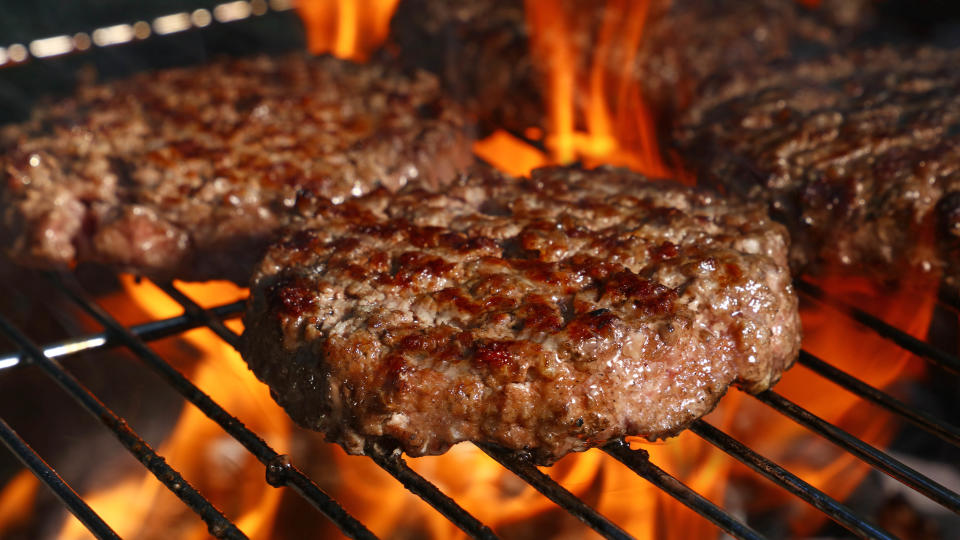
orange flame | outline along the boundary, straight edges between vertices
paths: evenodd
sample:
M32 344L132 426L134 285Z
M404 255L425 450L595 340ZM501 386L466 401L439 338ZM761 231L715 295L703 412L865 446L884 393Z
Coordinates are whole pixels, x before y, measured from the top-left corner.
M33 509L33 505L39 486L39 481L30 471L24 470L16 475L5 485L0 493L0 537L5 537L5 533L15 531L22 525L29 522Z
M325 464L333 473L313 478L377 535L390 536L403 531L430 538L461 538L463 533L366 458L346 455L337 447L321 442L318 435L297 430L231 348L202 328L186 334L163 352L164 356L187 350L192 361L179 360L192 381L281 452L294 451L296 462ZM159 446L158 451L251 538L276 538L278 528L296 531L317 530L280 520L282 492L263 482L263 466L198 410L187 404L171 436ZM462 443L443 456L408 459L409 465L502 536L582 536L590 531L472 445ZM715 527L602 452L592 451L568 456L544 472L634 536L641 538L716 537ZM731 392L707 420L841 501L857 485L868 467L741 392ZM770 484L690 432L663 442L630 441L649 452L650 460L723 508L735 486L748 484L765 494L752 499L750 510L774 504L798 505L792 523L796 535L809 535L824 521L822 515ZM918 367L915 359L845 316L816 304L803 307L806 350L882 389ZM151 538L159 531L185 538L204 538L207 527L149 474L141 471L83 497L120 535ZM828 383L799 365L787 373L775 390L809 410L874 445L881 446L890 440L895 424L856 397ZM929 277L895 293L880 294L862 280L826 279L820 285L918 337L929 325L937 279ZM132 318L159 318L180 314L181 308L151 284L123 277L124 291L100 302L120 319L132 317L117 311L134 299L138 303ZM37 488L37 480L23 472L0 493L0 535L18 526ZM182 291L205 304L230 302L246 294L229 284L179 284ZM89 534L71 518L59 535L64 538L85 538Z
M671 175L659 153L654 126L637 81L631 77L651 0L609 0L594 44L572 40L581 14L567 2L526 1L533 51L547 72L547 133L528 132L529 139L544 139L549 156L503 130L476 144L476 154L510 173L522 174L537 166L581 160L588 165L607 163L627 166L657 178ZM293 452L296 462L332 470L313 479L378 536L464 537L462 532L366 458L346 455L339 447L320 442L318 435L297 430L231 348L202 328L175 338L176 345L152 344L174 360L192 381L281 452ZM282 493L263 482L263 466L189 403L169 437L157 450L251 538L277 537L282 529L289 538L314 534L318 530L280 518ZM410 466L503 537L584 537L590 530L473 446L462 443L443 456L409 459ZM543 471L637 538L716 538L716 527L600 451L571 455ZM869 468L741 392L731 391L707 420L841 501L858 483ZM800 504L791 522L796 536L811 534L825 518L769 483L756 482L757 475L690 432L686 432L661 443L630 441L650 453L650 460L723 508L734 488L748 483L762 490L752 504ZM838 313L818 305L803 306L806 350L881 389L917 367L914 358ZM139 471L105 488L83 495L121 536L205 538L206 527L150 475ZM353 59L364 59L383 41L396 0L301 0L297 5L307 27L311 50ZM775 391L876 446L889 442L895 424L887 416L800 366L787 373ZM822 286L919 337L928 326L935 297L935 279L918 278L916 286L891 294L878 292L863 282L844 278L823 281ZM124 291L101 302L127 325L130 317L160 318L180 314L181 308L152 285L123 277ZM33 497L38 481L23 472L0 491L0 536L17 524L6 503ZM202 303L222 303L244 296L245 292L227 284L182 285L181 290ZM89 536L77 521L66 522L61 538ZM130 308L131 297L138 305L133 315L118 312Z
M926 366L922 360L833 309L819 305L808 305L801 308L805 335L804 349L842 370L877 388L887 388L895 383L920 375ZM773 456L783 456L782 464L812 484L839 500L845 500L871 468L853 456L810 434L792 422L768 421L778 414L766 409L753 418L754 426L741 426L745 440L760 452ZM898 425L897 417L820 377L801 365L786 374L775 390L808 410L873 445L882 448L891 440ZM880 290L865 278L832 276L820 280L820 286L832 296L864 310L921 340L930 326L940 276L919 274L906 278L896 291ZM813 533L820 522L816 511L804 506L793 524L795 533L802 536ZM756 424L767 426L762 437L755 428ZM791 499L785 495L767 500L781 502Z
M281 491L271 488L263 489L263 466L236 441L198 409L187 403L172 434L157 450L162 456L203 494L210 499L251 538L269 538L280 499ZM283 412L271 399L266 388L253 378L237 352L207 329L196 329L177 338L179 345L166 350L166 355L180 353L173 363L180 365L192 363L194 367L190 380L258 433L280 452L288 452L292 427ZM85 501L121 536L153 537L159 529L177 538L207 538L207 527L149 473L144 471L124 478L107 488L84 494ZM129 276L122 276L123 293L102 299L101 304L120 319L130 316L119 311L130 305L130 299L152 319L174 316L182 312L178 304L149 282L138 283ZM246 292L228 283L214 282L206 284L179 284L187 295L212 304L230 302L246 296ZM60 534L61 538L88 538L89 534L80 522L70 519ZM230 326L239 331L239 325L231 321Z
M340 58L365 61L384 41L389 31L389 22L399 0L298 0L297 9L304 23L307 32L308 48L314 54L331 53Z
M545 103L548 113L545 143L550 155L550 162L563 164L580 161L589 167L605 164L625 166L655 178L670 177L671 173L660 155L653 118L642 95L640 81L632 77L651 1L609 0L602 6L564 1L549 2L526 0L525 5L532 55L545 71ZM509 171L529 172L523 167L543 160L525 159L519 147L512 151L502 144L503 134L495 133L500 151L491 158L485 152L480 155L497 166ZM586 38L592 33L584 29L583 21L592 22L598 12L604 14L596 38ZM477 145L481 152L493 142L483 141Z

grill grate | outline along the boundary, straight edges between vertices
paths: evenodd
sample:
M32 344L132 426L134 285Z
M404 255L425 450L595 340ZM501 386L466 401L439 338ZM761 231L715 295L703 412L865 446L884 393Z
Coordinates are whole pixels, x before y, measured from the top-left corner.
M204 326L235 348L239 336L222 323L224 319L237 317L242 310L242 301L205 310L169 282L157 285L184 309L183 315L126 328L100 307L70 274L47 274L57 289L92 317L107 331L38 347L1 316L0 330L16 343L20 351L0 358L0 371L21 365L36 365L70 394L73 399L97 417L151 472L205 521L212 535L223 538L243 538L243 533L190 485L117 416L65 370L57 360L83 352L118 346L125 347L238 441L265 466L267 482L276 487L289 486L352 538L373 538L373 534L310 479L153 351L146 342ZM775 393L767 390L755 398L953 512L960 513L960 495ZM698 419L690 431L824 513L829 518L858 535L880 538L894 538L865 518L707 422ZM603 451L736 538L763 538L759 533L653 464L644 450L632 450L623 442L607 444ZM496 446L478 445L489 456L606 538L629 538L628 534L530 463ZM374 462L473 538L495 538L495 533L443 493L439 488L408 467L401 457L374 448L369 451ZM823 376L955 445L960 441L958 427L930 416L865 383L804 351L799 361ZM99 538L115 538L115 533L86 504L1 418L0 435L14 454L60 497L69 509ZM936 363L938 356L923 355ZM821 291L816 298L828 298Z
M288 486L352 538L374 538L372 533L306 475L180 373L146 344L203 326L235 348L239 337L222 322L240 315L243 301L204 309L169 282L157 285L183 308L185 314L126 328L100 307L70 274L47 274L56 289L98 322L105 331L38 346L1 316L0 331L15 342L19 351L0 357L0 371L36 366L107 427L152 473L206 522L212 535L225 538L243 538L244 534L161 458L127 424L62 367L58 360L82 353L120 346L130 351L178 393L203 412L264 465L267 482L274 487ZM281 0L226 1L212 6L119 24L84 33L58 35L14 44L0 43L0 67L11 67L37 60L143 41L148 36L165 36L224 24L291 9L293 2ZM815 508L856 535L878 538L894 538L891 534L706 421L698 420L689 428L696 435ZM766 391L756 399L952 511L960 513L960 495L771 391ZM644 450L632 450L623 441L605 445L604 452L736 538L763 538L759 533L652 463ZM799 362L819 375L880 406L954 446L960 447L960 428L915 408L802 350ZM485 453L606 538L630 538L627 533L533 465L519 457L494 446L479 445ZM373 462L473 538L496 538L495 533L408 465L400 456L374 448L368 450ZM1 417L0 437L13 454L57 495L69 510L98 538L118 538L115 532L86 503ZM960 373L960 360L852 306L844 304L803 279L796 286L806 299L819 302L839 311L902 348L954 373ZM960 311L960 299L941 297L942 303Z

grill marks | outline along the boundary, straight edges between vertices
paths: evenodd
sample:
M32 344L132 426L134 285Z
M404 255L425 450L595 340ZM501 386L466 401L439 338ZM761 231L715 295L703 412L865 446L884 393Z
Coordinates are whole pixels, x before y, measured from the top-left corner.
M480 168L440 195L410 187L392 196L381 191L322 210L270 250L253 283L242 348L245 359L296 421L319 430L351 452L362 453L368 443L390 441L412 455L439 453L460 440L486 441L529 452L544 463L626 433L664 437L710 409L729 384L736 382L753 391L768 387L795 358L799 338L796 302L785 265L786 247L784 232L756 208L732 206L674 184L654 184L635 174L614 170L584 171L558 168L537 171L532 179L505 179ZM776 337L765 341L735 338L740 318ZM758 359L749 372L738 363L749 355ZM715 307L696 312L690 305Z
M715 183L740 196L768 203L774 216L789 226L792 237L791 262L800 270L830 268L870 274L886 282L915 271L944 270L947 281L956 287L960 270L951 218L957 200L949 194L960 189L960 79L955 68L960 59L956 51L922 48L916 50L883 48L834 54L819 60L767 67L736 74L707 86L677 133L681 153L702 179Z
M335 213L330 204L379 189L397 190L413 177L435 190L451 180L472 161L466 120L458 107L443 97L436 79L423 73L407 74L382 61L359 65L329 57L290 56L224 60L196 67L154 71L103 84L83 86L71 97L38 109L30 121L0 129L0 206L7 251L20 263L43 267L66 266L85 261L95 261L159 279L229 279L245 284L265 246L298 216L321 211Z

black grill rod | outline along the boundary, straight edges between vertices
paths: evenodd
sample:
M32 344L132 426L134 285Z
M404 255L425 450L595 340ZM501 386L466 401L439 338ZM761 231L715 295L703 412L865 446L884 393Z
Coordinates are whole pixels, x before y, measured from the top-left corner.
M916 409L835 367L806 351L801 350L798 362L802 365L858 395L902 417L917 426L951 444L960 447L960 428Z
M368 449L367 454L375 463L397 479L407 489L427 502L448 519L472 537L482 539L494 539L498 538L492 530L474 517L441 491L433 484L411 469L399 455L395 455L375 449Z
M392 456L378 448L369 448L366 453L379 466L395 478L410 491L429 504L462 530L474 538L497 538L492 530L469 513L422 476L411 469L401 458ZM219 337L236 349L239 344L240 336L206 311L191 298L175 287L172 283L156 283L164 291L182 306L188 314L203 319Z
M848 316L857 322L871 329L881 336L892 341L902 348L908 351L933 362L955 373L960 374L960 358L946 352L910 335L903 331L866 312L832 297L820 288L805 280L800 279L795 282L797 289L812 298Z
M955 493L896 459L843 430L827 422L771 390L755 394L755 398L787 416L799 424L822 436L872 466L954 512L960 514L960 494Z
M9 425L6 421L0 418L0 439L33 474L47 485L77 519L92 533L99 539L120 539L119 535L108 526L96 512L91 509L76 491L71 488L56 471L39 456Z
M218 538L242 539L246 536L160 456L135 432L123 420L101 402L75 378L63 369L56 360L49 359L27 338L4 317L0 316L0 330L14 341L31 359L38 366L76 401L110 430L130 453L134 455L153 475L205 521L211 534Z
M88 352L119 345L118 339L109 332L99 332L76 338L52 343L43 347L43 354L49 358L66 358L82 352ZM188 315L181 315L174 317L150 322L130 327L130 331L137 337L146 341L151 341L175 335L204 325L204 323ZM238 314L242 311L244 304L243 300L233 303L216 306L210 309L210 315L219 319L229 318ZM18 352L14 352L0 357L0 372L6 369L18 367L29 362L29 357Z
M667 493L686 506L713 523L733 537L754 540L759 540L765 537L720 508L687 486L665 471L649 461L649 454L643 450L631 450L628 443L621 440L606 444L603 450L625 465L637 474Z
M847 507L785 469L756 452L700 418L691 425L690 430L708 442L822 512L835 522L857 535L862 537L894 540L896 537L865 520Z
M234 348L238 350L239 344L239 335L224 324L221 319L199 305L191 298L175 287L170 281L165 282L153 282L163 291L180 305L190 317L201 321L215 333L219 337Z
M632 537L548 476L535 467L532 463L519 457L514 453L494 445L485 443L475 443L481 450L532 486L552 501L582 521L605 538L620 539L628 539Z
M228 413L218 404L170 365L97 304L87 298L71 275L48 273L53 282L69 297L152 369L162 377L179 393L240 443L267 467L268 479L274 487L278 483L290 486L341 529L347 536L355 538L376 538L365 526L344 510L341 506L293 465L277 467L277 463L284 462L284 456L279 454L257 435L251 431L238 419Z

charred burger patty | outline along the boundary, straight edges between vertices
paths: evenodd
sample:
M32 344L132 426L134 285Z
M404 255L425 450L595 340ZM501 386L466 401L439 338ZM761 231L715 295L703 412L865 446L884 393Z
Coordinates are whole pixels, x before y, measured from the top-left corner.
M297 55L220 61L197 67L154 71L123 80L82 87L73 97L39 108L29 121L0 130L2 233L8 252L19 262L39 267L64 266L79 261L96 261L150 277L196 279L226 278L245 283L268 241L296 213L299 198L318 197L339 201L368 192L379 184L395 190L413 178L434 187L452 180L472 158L462 116L441 94L435 77L422 73L407 75L381 63L359 65L335 59Z
M786 262L788 246L784 228L769 219L762 207L731 204L676 184L654 183L627 171L553 168L535 171L530 179L506 179L490 171L474 171L441 195L410 188L392 196L383 191L318 211L317 217L272 246L253 277L242 350L245 359L298 424L321 431L351 453L362 454L371 444L398 447L413 456L442 453L459 441L485 441L530 454L544 464L624 435L669 436L711 410L732 383L754 393L770 387L794 360L801 342L797 305Z
M748 199L767 203L773 215L789 227L792 238L792 261L797 270L821 267L845 268L893 279L911 269L934 270L943 268L954 284L960 271L960 70L960 52L932 49L907 50L883 49L841 53L816 61L770 66L733 76L705 90L678 133L680 152L701 180Z

